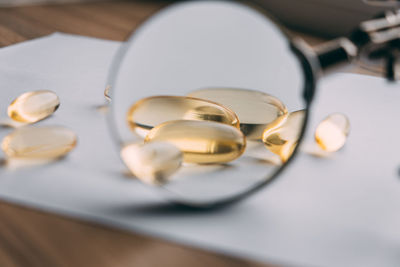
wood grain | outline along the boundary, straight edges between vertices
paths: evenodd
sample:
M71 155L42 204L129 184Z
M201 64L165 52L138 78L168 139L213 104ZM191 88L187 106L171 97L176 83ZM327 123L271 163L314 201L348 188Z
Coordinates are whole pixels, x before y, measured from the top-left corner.
M267 266L267 265L217 254L164 241L158 239L108 228L90 223L79 221L28 209L5 203L0 201L0 266L29 266L33 267L56 266L64 267L71 266L99 267L108 266L118 267L137 266L209 266Z
M118 1L116 2L104 2L73 4L34 6L6 8L0 8L0 33L3 32L0 39L0 46L10 45L21 41L39 37L58 31L120 41L124 40L135 27L148 16L169 3L168 1Z

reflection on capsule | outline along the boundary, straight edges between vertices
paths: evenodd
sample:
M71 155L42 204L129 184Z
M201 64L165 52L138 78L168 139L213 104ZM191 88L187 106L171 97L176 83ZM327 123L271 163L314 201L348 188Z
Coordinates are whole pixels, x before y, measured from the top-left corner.
M181 166L183 158L182 152L173 144L166 142L152 142L145 144L131 144L124 146L121 150L121 156L124 162L131 172L139 179L147 184L156 185L160 185L165 184L170 176L178 170Z
M230 125L235 127L239 127L239 122L235 113L228 109L218 104L205 100L188 97L176 96L154 96L146 98L140 100L131 106L127 114L127 120L130 127L133 131L143 137L155 126L168 121L177 120L185 120L214 121Z
M235 88L207 88L205 89L200 89L189 93L188 96L205 99L219 103L227 107L237 114L240 122L240 128L247 138L252 140L261 139L263 131L268 124L288 112L284 104L277 98L271 95L259 91Z
M9 105L8 110L8 116L12 119L19 122L29 123L33 123L41 120L53 114L58 108L60 104L59 98L54 92L47 90L41 90L37 91L33 91L25 93L19 96Z
M345 143L350 130L350 122L348 118L343 114L339 113L335 113L328 116L323 120L319 124L316 129L315 134L315 139L318 145L324 150L330 152L334 152L338 150L343 147Z
M162 141L167 141L177 146L183 153L185 162L205 164L219 163L223 163L231 161L239 157L244 152L246 144L245 137L239 129L225 124L208 121L199 121L179 120L164 123L153 128L145 138L145 142Z
M305 111L303 110L298 111L286 114L280 117L273 122L268 125L263 134L262 140L265 146L272 152L280 156L282 162L286 162L291 156L298 143L303 125L304 125Z
M72 130L62 127L47 126L43 127L28 127L18 128L4 138L1 147L8 158L54 159L64 156L76 146L77 142L77 136Z

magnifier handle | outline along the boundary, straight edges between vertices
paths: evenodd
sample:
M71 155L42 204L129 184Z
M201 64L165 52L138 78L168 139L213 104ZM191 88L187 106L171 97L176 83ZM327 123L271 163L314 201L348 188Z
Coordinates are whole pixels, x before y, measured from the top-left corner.
M350 63L357 57L358 53L358 49L356 45L346 37L342 37L320 45L315 48L315 52L317 56L319 63L323 73L325 74L330 72L335 71L339 68L346 66Z
M318 46L314 49L323 72L325 73L334 70L350 63L355 59L361 59L365 58L369 60L384 60L386 77L390 80L394 80L395 76L395 63L400 50L400 11L395 12L389 11L373 19L361 23L359 27L355 30L347 37L338 38Z

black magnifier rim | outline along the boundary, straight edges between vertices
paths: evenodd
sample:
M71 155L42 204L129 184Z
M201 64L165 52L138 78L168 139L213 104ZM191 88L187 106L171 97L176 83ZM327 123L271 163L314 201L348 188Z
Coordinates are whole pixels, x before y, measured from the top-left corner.
M296 39L291 38L289 31L283 27L269 14L265 8L260 5L257 1L237 1L215 0L204 0L211 2L219 1L220 2L234 2L248 6L256 10L262 14L276 26L288 40L288 45L298 58L300 64L303 69L304 79L303 97L305 102L305 116L298 144L293 152L292 156L271 175L267 177L262 181L241 193L218 200L214 200L209 202L193 202L186 200L180 200L173 197L166 197L171 203L185 208L196 209L210 209L221 208L233 204L250 196L259 191L276 180L279 176L293 160L296 156L300 145L303 139L308 123L310 109L315 89L316 78L319 68L316 57L311 51L305 51ZM187 0L165 6L157 10L144 19L130 35L127 39L118 49L112 60L108 73L107 84L111 86L110 91L111 101L109 111L107 114L107 124L112 138L116 144L116 149L122 163L123 163L119 153L120 149L123 145L122 139L119 133L114 119L115 115L114 105L112 100L116 90L114 86L122 62L132 40L135 38L137 30L143 27L143 25L152 20L154 15L169 9L192 1ZM175 196L180 196L164 187L155 187L149 186L153 188L162 188L166 191ZM197 0L199 3L201 0Z

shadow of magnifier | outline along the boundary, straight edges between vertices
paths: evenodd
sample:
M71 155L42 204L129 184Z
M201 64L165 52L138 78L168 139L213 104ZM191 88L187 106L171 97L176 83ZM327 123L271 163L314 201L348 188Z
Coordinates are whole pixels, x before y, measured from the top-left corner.
M142 23L119 49L111 66L109 78L111 106L108 116L110 128L118 149L130 143L142 143L146 134L159 124L167 121L188 120L187 113L188 107L178 101L173 104L158 102L149 108L141 109L141 120L128 113L134 104L145 98L160 100L157 96L180 97L188 96L215 103L236 113L240 123L240 129L246 137L247 147L241 156L229 162L213 162L207 165L186 163L164 183L155 186L172 202L194 208L206 208L223 206L241 200L274 181L292 160L305 129L317 78L322 74L344 63L349 63L358 56L359 48L372 41L368 39L368 32L359 28L351 37L338 39L322 45L314 52L300 39L292 38L263 10L257 6L228 1L189 1L170 5L155 14ZM198 135L194 143L190 145L197 154L203 153L211 157L220 150L209 147L214 135ZM191 143L194 139L186 138L184 129L175 134L174 144ZM217 118L209 116L205 120Z

